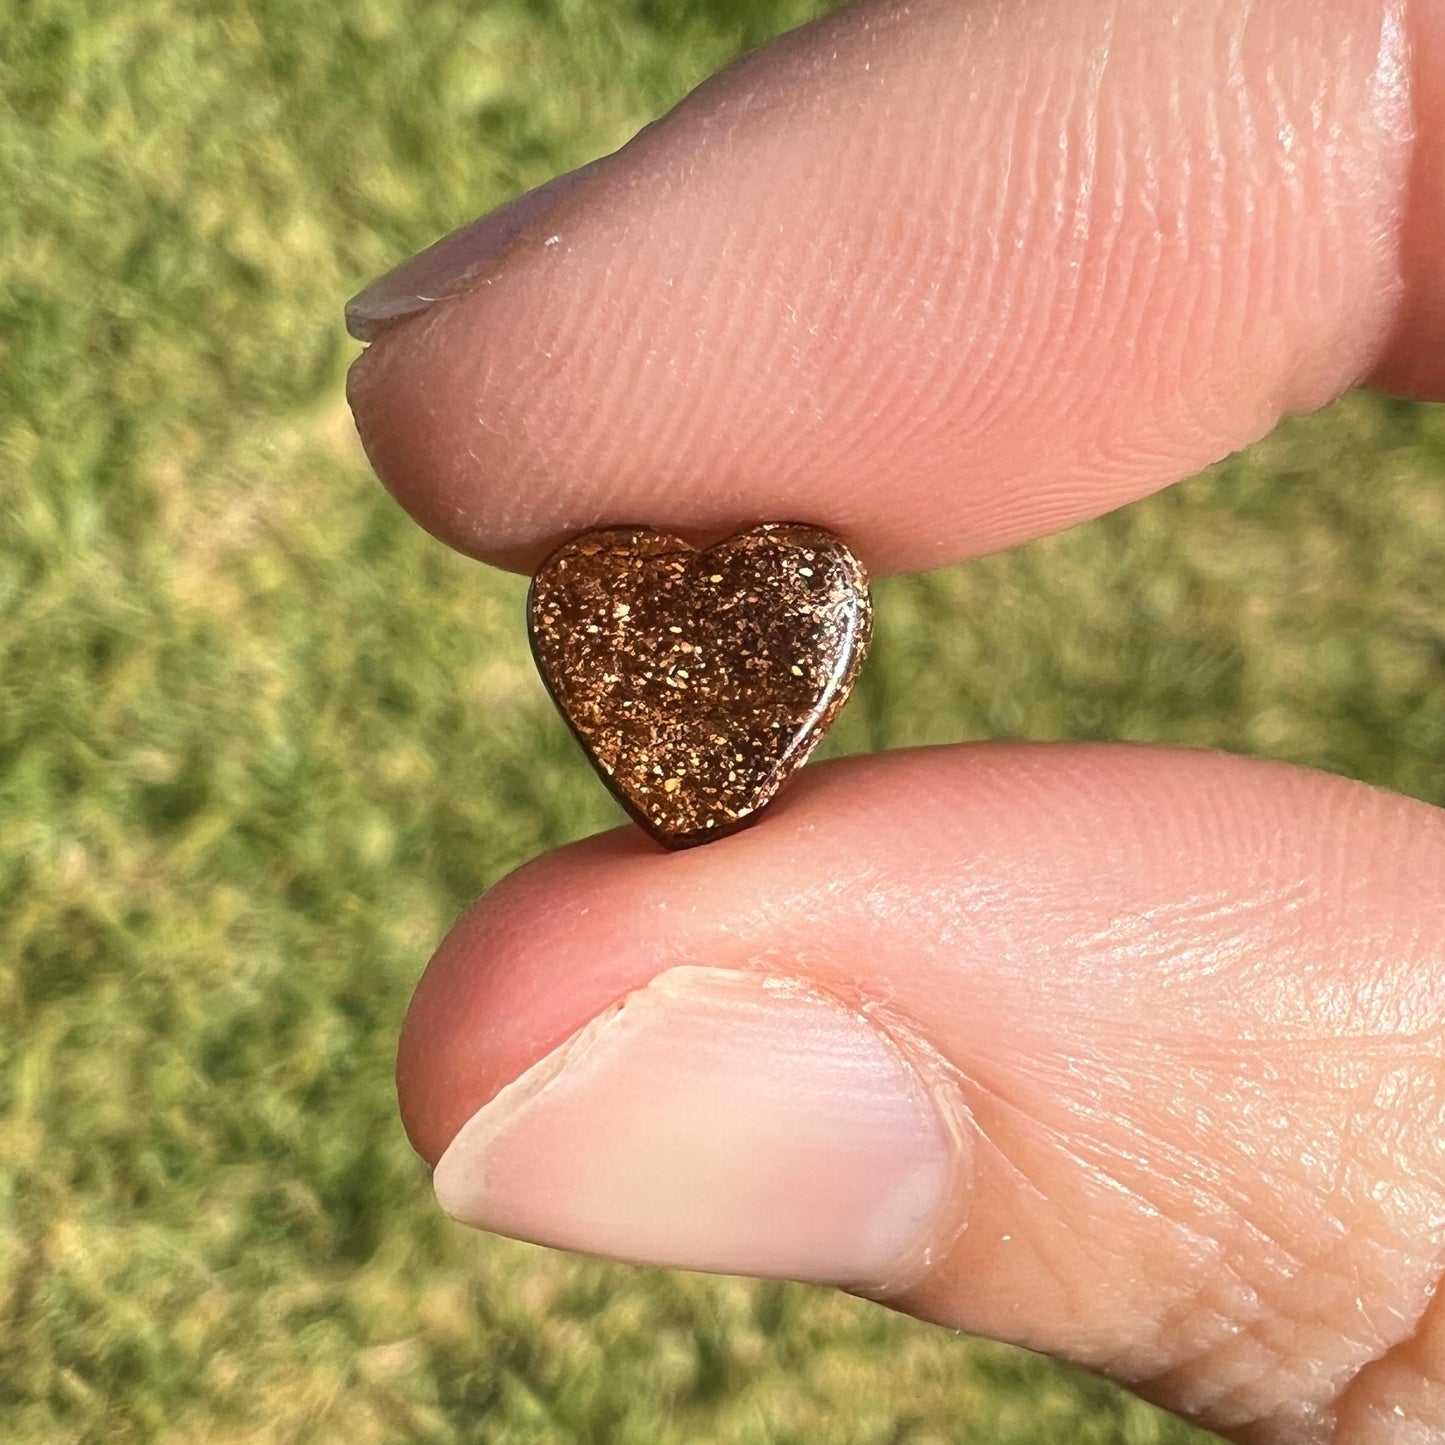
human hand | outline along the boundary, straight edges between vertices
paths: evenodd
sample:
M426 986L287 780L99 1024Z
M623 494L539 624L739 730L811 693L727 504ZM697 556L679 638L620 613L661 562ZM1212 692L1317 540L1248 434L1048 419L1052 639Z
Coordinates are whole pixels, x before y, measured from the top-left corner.
M623 1258L839 1283L925 1317L1088 1364L1199 1421L1252 1441L1406 1442L1445 1438L1445 1105L1445 817L1420 804L1326 776L1240 758L1134 748L988 746L901 753L809 767L755 829L696 851L665 856L631 828L561 850L504 881L452 931L423 979L405 1029L398 1068L403 1116L449 1210L481 1227ZM1363 380L1412 397L1445 397L1445 4L1377 0L1009 0L970 6L937 0L842 11L729 68L623 150L470 226L359 299L352 325L372 342L350 378L359 429L380 475L421 524L476 557L528 570L564 535L630 520L704 537L779 516L836 529L876 572L937 565L1048 533L1146 494Z

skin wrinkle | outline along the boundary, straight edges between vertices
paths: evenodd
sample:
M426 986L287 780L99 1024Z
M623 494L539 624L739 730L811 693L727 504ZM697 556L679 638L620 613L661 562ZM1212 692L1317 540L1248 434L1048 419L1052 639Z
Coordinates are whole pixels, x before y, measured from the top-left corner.
M750 378L767 373L767 363L752 350L763 338L735 330L700 348L690 370L681 374L687 387L699 396L708 396L717 386L726 384L728 368L733 367ZM687 408L668 409L659 397L651 407L659 437L659 451L675 456L678 475L691 476L698 465L690 450L695 444L693 417ZM726 267L739 246L737 222L731 217L711 238L700 231L693 236L691 247L681 254L676 272L683 276L704 267ZM611 390L597 410L597 416L604 418L611 414L632 373L625 353L613 371ZM623 433L611 434L610 441L619 458L624 457L629 438ZM725 327L730 313L737 315L735 306L715 305L707 320L721 309ZM653 279L649 284L655 288L660 278L669 294L675 281L671 276ZM666 364L670 380L679 375L675 361ZM641 359L644 366L650 368L654 359L650 351ZM633 327L639 339L646 335L646 327ZM625 283L616 289L620 295L630 294ZM710 339L707 327L699 333L700 339ZM646 248L637 245L636 252L640 257ZM606 445L609 435L605 433L600 445ZM616 470L625 471L625 459Z
M1318 1326L1329 1340L1355 1340L1354 1358L1330 1373L1331 1390L1319 1404L1319 1422L1328 1421L1330 1404L1361 1370L1388 1353L1402 1337L1408 1340L1424 1310L1388 1308L1381 1312L1389 1318L1379 1322L1363 1307L1365 1292L1358 1284L1365 1276L1360 1268L1347 1264L1342 1277L1356 1286L1342 1292L1363 1317L1353 1331L1340 1319L1321 1319ZM1295 1274L1309 1282L1318 1294L1321 1276L1329 1281L1331 1260L1345 1249L1357 1249L1360 1235L1356 1226L1349 1241L1341 1240L1324 1256L1305 1262L1293 1262L1288 1271L1271 1276L1286 1287L1283 1294L1271 1304L1272 1313L1287 1334L1280 1348L1282 1358L1317 1360L1324 1351L1312 1351L1289 1332L1304 1318L1298 1302L1290 1296L1297 1287ZM1376 1264L1376 1277L1397 1283L1404 1278L1425 1276L1433 1290L1442 1265L1441 1249L1421 1255L1406 1244L1413 1231L1406 1227L1380 1239L1387 1257ZM1181 1394L1178 1380L1166 1375L1151 1382L1149 1388L1178 1404L1181 1398L1190 1412L1232 1428L1248 1422L1245 1417L1231 1418L1219 1412L1218 1402ZM1353 1167L1368 1178L1379 1174L1349 1156L1350 1129L1337 1131L1342 1144L1339 1174L1343 1177ZM1383 1169L1395 1158L1410 1158L1417 1150L1380 1147ZM1224 1257L1240 1257L1239 1244L1221 1235ZM1211 1371L1202 1357L1175 1369L1202 1371L1207 1378ZM1321 1196L1327 1215L1332 1198L1345 1196L1343 1186ZM1445 1196L1438 1182L1435 1187L1437 1217L1445 1208ZM1333 1210L1337 1220L1358 1215L1352 1205ZM1419 1111L1411 1108L1387 1118L1419 1118ZM1403 1210L1408 1220L1421 1217L1417 1205ZM1307 1399L1302 1389L1296 1388L1293 1394ZM1314 1431L1322 1439L1323 1422ZM1439 1110L1441 1124L1445 1127L1445 1112ZM1437 1058L1427 1060L1438 1068Z
M1243 83L1246 18L1231 31L1228 67L1232 82L1225 92L1236 107L1238 133L1244 138L1237 167L1245 185L1219 188L1220 206L1232 192L1243 198L1235 211L1235 227L1243 227L1244 242L1234 250L1247 261L1239 270L1245 285L1241 297L1217 311L1242 318L1276 316L1280 289L1286 295L1320 290L1318 273L1321 256L1340 249L1337 244L1323 248L1313 227L1282 227L1278 214L1282 203L1295 223L1301 219L1301 185L1308 181L1291 152L1284 148L1285 136L1296 136L1301 128L1291 117L1291 108L1302 114L1304 126L1318 133L1322 116L1339 110L1339 99L1329 96L1329 75L1321 71L1316 75L1314 95L1294 96L1279 84L1279 66L1267 64L1264 103L1270 113L1262 122L1250 107L1251 92ZM1273 253L1266 263L1249 263L1248 256L1258 234L1270 239ZM1264 410L1270 417L1293 406L1284 393L1270 397ZM1312 148L1329 157L1340 149L1336 138L1317 138ZM1307 57L1298 56L1288 72L1309 79L1311 69ZM1266 55L1282 51L1270 29L1259 47ZM1277 245L1278 237L1296 235L1300 243L1286 252ZM1326 202L1316 212L1325 222L1338 208ZM1225 339L1237 351L1244 337ZM1281 275L1289 279L1282 289L1274 284ZM1328 173L1320 185L1327 192L1331 189ZM1271 339L1277 347L1286 345L1283 336ZM1314 278L1308 285L1301 278Z
M1304 1395L1300 1381L1291 1382L1284 1363L1302 1356L1295 1333L1301 1316L1291 1297L1294 1280L1301 1275L1318 1284L1326 1259L1304 1260L1283 1249L1277 1234L1250 1220L1240 1201L1219 1200L1224 1216L1207 1218L1202 1226L1189 1229L1194 1238L1212 1239L1216 1256L1228 1260L1255 1258L1257 1280L1261 1248L1274 1258L1263 1279L1280 1287L1266 1295L1256 1285L1249 1292L1260 1308L1253 1316L1222 1315L1222 1336L1205 1345L1196 1338L1192 1347L1163 1370L1147 1379L1128 1363L1110 1362L1110 1369L1139 1379L1151 1393L1219 1426L1234 1427L1262 1417L1256 1405L1225 1408L1232 1401L1239 1401L1250 1384L1267 1377L1272 1359L1274 1383L1285 1398ZM1266 1357L1245 1380L1221 1378L1219 1353L1238 1349L1241 1337L1254 1339ZM1370 1339L1367 1322L1356 1334L1355 1348L1328 1373L1331 1389L1314 1393L1324 1401L1334 1397L1343 1375L1354 1371L1360 1354L1371 1355L1381 1346ZM1177 1209L1143 1193L1138 1183L1120 1183L1136 1197L1144 1197L1161 1217L1182 1223ZM1327 1336L1335 1354L1351 1342L1351 1330L1333 1321ZM1147 1160L1144 1178L1150 1165L1156 1171L1169 1160ZM1190 1379L1203 1379L1204 1385L1190 1387Z
M1026 286L1028 256L1054 253L1053 238L1043 231L1048 209L1043 202L1049 174L1041 156L1063 152L1057 137L1052 147L1045 144L1044 129L1049 111L1047 100L1058 88L1056 57L1052 46L1044 42L1023 78L1029 85L1013 89L1010 126L1004 133L1010 156L1007 177L1013 188L1005 195L996 225L1000 236L1010 236L1013 246L1006 248L998 301L986 292L978 308L993 321L990 346L979 355L956 358L949 394L959 387L958 378L974 372L963 387L959 428L966 433L983 433L1007 407L1011 378L1032 372L1037 358L1030 356L1025 367L1019 360L1040 288ZM935 414L928 413L929 430L936 434L940 424ZM962 305L973 295L968 286L958 287ZM1038 98L1032 110L1027 109L1026 98Z
M1253 1298L1263 1298L1263 1285L1274 1279L1287 1279L1306 1264L1304 1257L1288 1249L1279 1237L1278 1229L1252 1217L1252 1201L1230 1189L1226 1172L1210 1165L1201 1170L1186 1152L1160 1139L1157 1130L1147 1133L1142 1128L1119 1131L1140 1141L1137 1151L1131 1155L1111 1144L1108 1154L1138 1176L1138 1183L1115 1177L1126 1171L1112 1170L1119 1188L1142 1202L1160 1218L1176 1222L1195 1237L1213 1240L1215 1254L1223 1258L1248 1259L1252 1256L1272 1258L1274 1274L1255 1280L1249 1289ZM1146 1190L1147 1185L1167 1165L1179 1177L1160 1182L1166 1194L1172 1189L1186 1196L1191 1203L1200 1206L1200 1222L1192 1225L1183 1219L1177 1199L1167 1204ZM1118 1119L1109 1119L1108 1126L1118 1129ZM1105 1168L1103 1160L1096 1167Z
M1137 228L1132 237L1124 226L1126 162L1128 133L1123 117L1113 113L1109 129L1114 138L1111 158L1114 180L1108 225L1116 237L1113 249L1112 286L1103 290L1097 309L1101 329L1100 350L1105 354L1129 353L1141 347L1159 348L1159 340L1146 323L1158 307L1155 299L1165 242L1160 213L1161 178L1154 162L1157 145L1146 140L1141 147L1144 156L1143 181L1131 199L1136 208L1147 212L1154 224ZM1139 455L1150 457L1153 465L1159 451L1158 437L1140 438L1136 444ZM1147 116L1140 122L1147 130L1152 124Z
M1116 255L1122 239L1118 224L1102 229L1090 222L1090 207L1097 194L1097 135L1110 109L1103 83L1114 26L1113 16L1104 16L1104 36L1091 42L1091 51L1084 63L1058 66L1069 85L1064 97L1040 109L1040 115L1055 111L1065 117L1055 148L1061 168L1055 178L1049 217L1056 235L1047 242L1026 240L1019 252L1025 256L1050 251L1069 257L1051 271L1056 283L1047 293L1033 287L1039 300L1038 314L1052 316L1046 368L1020 366L1016 353L997 371L1001 379L1018 373L1037 374L1036 393L1070 392L1057 384L1059 369L1078 366L1098 338L1097 318L1117 267ZM1069 412L1085 446L1074 467L1086 474L1104 474L1117 448L1100 436L1090 436L1098 411L1088 390L1074 397ZM1081 285L1080 266L1090 247L1078 243L1092 240L1098 255L1094 266L1101 278L1096 289ZM1032 310L1014 330L1019 338L1044 329L1031 323ZM1080 312L1079 303L1086 292L1092 300L1087 312ZM1006 386L993 393L1009 406ZM1071 124L1085 139L1071 143ZM1080 315L1094 318L1095 325L1079 325ZM985 409L976 425L995 419ZM1084 70L1083 86L1074 78ZM1071 214L1075 224L1060 224ZM1039 169L1036 158L1026 171Z
M1073 60L1079 43L1073 35L1061 36L1043 52L1034 74L1040 89L1032 116L1023 123L1028 144L1017 172L1023 182L1023 211L1003 222L1016 236L1008 289L997 320L1003 347L982 359L982 369L994 384L965 415L963 426L970 432L985 432L1004 423L1020 387L1035 393L1053 390L1069 335L1061 324L1057 346L1042 347L1043 319L1058 313L1061 294L1067 291L1080 249L1063 224L1073 155L1069 134L1077 85ZM1046 254L1057 259L1041 278L1031 273L1030 257ZM939 424L951 431L946 415Z
M1303 1381L1282 1371L1281 1351L1256 1330L1256 1321L1249 1321L1226 1339L1188 1362L1191 1379L1211 1381L1204 1389L1179 1380L1177 1371L1140 1384L1140 1392L1147 1397L1157 1394L1176 1399L1192 1418L1209 1420L1215 1429L1235 1430L1259 1424L1264 1417L1250 1394L1266 1379L1278 1386L1284 1373L1291 1397L1299 1395ZM1293 1397L1283 1413L1317 1419L1318 1411L1294 1403Z
M595 377L600 369L585 356L575 355L567 344L570 337L586 331L588 303L596 301L575 288L557 288L563 308L555 318L549 315L547 332L537 337L530 357L532 374L519 377L524 419L522 437L535 443L525 450L540 461L543 481L560 473L570 452L589 443L584 429L590 416L615 414L625 376L646 374L646 328L615 324L610 328L622 348L614 363L603 369L594 408L569 408L559 415L543 412L541 400L546 388L553 385L564 395ZM609 311L619 311L618 297L646 298L650 282L641 254L626 246L617 248L608 259L599 291ZM570 249L547 252L551 267L564 266L571 260ZM644 386L631 388L647 409L652 389ZM640 421L646 425L646 409Z
M1233 970L1252 942L1266 943L1278 934L1275 910L1298 885L1287 885L1282 889L1269 888L1234 900L1216 894L1206 899L1190 898L1162 901L1131 915L1120 916L1091 931L1071 936L1070 945L1085 956L1131 958L1140 975L1152 976L1150 965L1169 965L1158 975L1162 988L1187 990L1209 977ZM1206 939L1204 947L1193 940Z
M1090 1171L1087 1162L1073 1154L1074 1146L1070 1137L1049 1129L997 1090L976 1077L964 1074L964 1088L981 1142L989 1151L992 1161L1003 1168L1010 1180L1021 1185L1035 1205L1049 1208L1053 1202L1053 1190L1037 1179L1018 1156L1018 1151L1004 1148L996 1136L1004 1131L986 1130L979 1121L982 1116L1014 1113L1030 1124L1043 1128L1053 1158L1072 1158L1086 1176ZM1039 1234L1034 1243L1038 1252L1044 1258L1065 1247L1055 1230ZM1055 1257L1052 1283L1057 1290L1066 1295L1071 1291L1074 1269L1062 1265ZM1026 1234L1031 1215L1026 1209L1018 1208L1009 1228L1016 1237ZM1077 1295L1071 1302L1076 1313L1084 1313L1095 1301ZM1081 1350L1076 1350L1075 1358L1098 1365L1117 1363L1100 1358L1092 1360ZM1116 1182L1102 1174L1099 1181L1107 1188L1116 1188ZM991 1107L985 1111L972 1107L975 1101L987 1101ZM1201 1238L1200 1243L1213 1248L1212 1242ZM976 1151L975 1158L980 1162L984 1156ZM1096 1248L1091 1242L1086 1242L1085 1248Z
M1031 52L1025 59L1017 88L1001 97L1006 119L996 121L992 109L984 109L978 123L981 134L1003 136L1003 144L979 158L979 184L975 187L949 185L953 198L947 209L948 227L946 254L960 255L960 273L975 278L976 294L970 298L964 287L949 287L938 317L945 334L962 338L961 352L978 359L980 373L988 375L987 358L995 353L999 342L998 321L1007 309L994 303L995 287L1007 277L1010 258L1003 249L1004 217L1008 215L1025 169L1016 163L1020 128L1017 119L1022 96L1033 91L1038 63ZM916 443L926 426L924 415L903 411L900 447ZM969 112L977 114L982 106L997 107L1001 98L971 86ZM952 390L961 361L935 352L932 369L935 379L940 363L955 368L953 381L945 378L941 389Z
M1248 342L1248 329L1256 317L1277 315L1273 305L1262 311L1259 304L1261 291L1273 304L1278 261L1273 244L1278 207L1262 181L1263 164L1252 98L1245 86L1244 57L1247 24L1254 11L1246 6L1237 24L1225 34L1227 83L1209 90L1208 108L1212 123L1215 164L1208 178L1211 184L1209 210L1216 227L1209 239L1209 263L1205 269L1213 293L1213 309L1203 312L1212 333L1205 340L1217 353L1239 356L1241 366L1259 366ZM1211 411L1228 412L1229 406L1221 384L1204 402L1194 420L1202 428L1209 426L1208 416ZM1236 155L1230 156L1224 138L1232 129L1220 123L1220 106L1229 106L1238 138ZM1262 396L1258 402L1264 430L1273 423L1277 399ZM1314 177L1301 176L1295 184L1308 187ZM1220 238L1235 235L1238 239L1226 248Z
M1410 68L1410 36L1406 24L1407 0L1387 0L1384 6L1372 76L1370 106L1380 132L1401 138L1401 154L1397 161L1402 192L1408 166L1419 141L1413 115ZM1403 237L1407 207L1387 208L1376 242L1378 267L1386 274L1390 306L1381 309L1370 367L1371 372L1380 366L1393 324L1401 311L1406 292ZM1345 185L1379 184L1378 177L1354 174L1345 176ZM1424 0L1415 0L1417 12L1425 9ZM1340 154L1349 155L1342 147Z
M1160 302L1160 268L1171 243L1184 255L1190 244L1178 223L1179 207L1174 204L1175 224L1168 241L1160 224L1160 200L1165 194L1165 176L1153 163L1153 146L1149 143L1150 118L1121 113L1117 99L1100 97L1108 127L1118 137L1113 157L1117 178L1110 218L1110 246L1084 342L1109 355L1125 355L1131 360L1142 352L1159 358L1151 408L1158 416L1153 437L1138 434L1137 425L1125 446L1116 421L1113 435L1100 436L1084 465L1097 478L1132 464L1155 469L1170 446L1156 435L1168 427L1159 401L1168 394L1183 394L1178 385L1191 329L1172 320L1178 302ZM1210 298L1218 284L1216 272L1207 274L1183 299L1190 315ZM1072 408L1081 432L1087 431L1088 418L1083 397ZM1143 283L1134 274L1141 253L1145 255ZM1187 185L1189 161L1185 152L1182 162ZM1150 218L1152 225L1139 224L1139 217ZM1144 155L1143 166L1130 156Z
M1201 325L1210 328L1202 344L1216 353L1237 356L1240 365L1268 375L1274 368L1267 336L1263 345L1251 341L1250 328L1278 314L1274 306L1261 307L1261 292L1272 301L1279 264L1278 200L1271 190L1273 171L1260 140L1253 95L1244 83L1245 53L1251 10L1247 11L1225 36L1227 84L1209 91L1209 108L1214 128L1215 163L1207 175L1209 194L1208 210L1216 227L1208 239L1209 264L1204 268L1213 292L1213 309L1203 308L1204 322L1195 321L1184 335ZM1231 410L1231 399L1222 385L1200 398L1200 406L1191 419L1202 430L1217 430ZM1277 397L1260 394L1253 436L1263 435L1277 418ZM1258 47L1267 55L1275 42L1267 19L1253 27L1265 31ZM1297 203L1293 190L1313 184L1314 176L1301 176L1295 187L1285 184L1287 202ZM1230 107L1234 125L1220 124L1220 104ZM1281 310L1294 298L1286 285ZM1188 394L1181 375L1178 392ZM1235 137L1232 152L1225 136ZM1233 389L1239 386L1238 378L1230 378Z
M947 169L928 158L942 149L947 128L940 126L926 138L926 148L909 168L896 166L882 153L870 160L886 179L874 206L844 225L840 246L827 248L830 264L808 301L817 321L809 330L810 344L821 344L842 326L863 334L889 330L912 341L902 348L903 358L883 358L863 349L851 361L855 370L835 376L826 407L818 405L815 419L829 427L842 453L869 445L882 417L899 411L901 402L912 396L928 396L938 389L937 376L945 360L918 319L930 310L914 299L920 285L935 290L940 286L924 253L933 231L919 229L913 171L943 176ZM859 269L880 279L858 301L862 311L849 315L850 287L834 283L830 257L836 251L860 255ZM945 234L956 207L944 200ZM873 137L875 154L886 129L881 125ZM789 445L794 451L805 443L795 435ZM966 258L959 258L962 271L973 270ZM862 244L849 244L854 235L864 238ZM953 252L953 245L945 241L944 253Z
M1321 1398L1327 1400L1337 1391L1342 1379L1357 1370L1361 1363L1360 1355L1364 1354L1367 1358L1378 1352L1387 1341L1371 1341L1367 1325L1358 1331L1358 1345L1347 1360L1342 1360L1329 1373L1331 1390ZM1291 1306L1289 1295L1289 1274L1293 1268L1287 1260L1285 1266L1276 1266L1276 1282L1282 1285L1285 1292L1279 1302L1274 1305L1274 1322L1270 1326L1277 1334L1280 1328L1290 1328L1278 1322L1298 1317L1299 1311ZM1260 1232L1256 1225L1250 1225L1243 1217L1239 1216L1233 1232L1220 1230L1219 1224L1214 1224L1214 1233L1224 1238L1224 1253L1228 1254L1231 1250L1230 1237L1253 1230L1257 1237L1270 1237L1269 1231ZM1331 1326L1336 1341L1347 1338L1350 1333L1347 1328L1342 1328L1337 1323ZM1227 1423L1239 1423L1246 1420L1246 1416L1233 1413ZM1270 1328L1259 1327L1261 1340L1268 1340L1270 1332ZM1157 1211L1169 1214L1168 1208L1156 1201L1152 1206ZM1311 1272L1311 1277L1318 1282L1319 1273L1318 1266L1313 1266ZM1282 1344L1278 1342L1273 1346L1287 1354L1287 1341ZM1297 895L1302 889L1302 884L1296 883L1291 885ZM1262 907L1267 914L1267 907L1259 904L1256 899L1249 901L1258 907ZM1185 918L1189 917L1188 906L1180 911ZM1100 937L1107 941L1109 932L1105 931ZM1189 1369L1188 1363L1175 1368ZM1106 941L1103 950L1108 951ZM1160 955L1166 950L1160 948ZM1202 1367L1196 1362L1195 1368ZM1117 1360L1114 1364L1117 1368Z
M1340 1283L1340 1290L1359 1297L1368 1288L1369 1278L1351 1257L1351 1241L1343 1236L1327 1263ZM1381 1305L1380 1309L1361 1313L1369 1337L1377 1341L1387 1341L1410 1327L1410 1321L1398 1307ZM1383 1244L1375 1252L1380 1262L1376 1274L1386 1274L1393 1259L1411 1260L1411 1255ZM1300 1354L1308 1363L1314 1356L1309 1350L1301 1350ZM1339 1256L1338 1268L1334 1266L1334 1256Z
M990 1083L981 1075L972 1076L973 1086L984 1091L998 1108L1010 1110L1048 1135L1051 1153L1056 1150L1073 1158L1099 1181L1141 1203L1160 1218L1170 1217L1169 1211L1118 1177L1119 1170L1104 1169L1087 1147L1088 1134L1081 1134L1080 1120L1087 1118L1106 1126L1106 1131L1120 1128L1137 1138L1149 1140L1151 1148L1136 1155L1164 1156L1176 1166L1198 1168L1186 1153L1163 1140L1100 1101L1105 1094L1129 1097L1135 1072L1112 1074L1091 1058L1086 1070L1072 1056L1052 1057L1045 1055L1032 1065L1032 1078L1041 1097L1052 1098L1067 1114L1067 1125L1054 1125L1012 1098L1003 1083ZM1115 1160L1129 1157L1114 1146L1101 1146L1104 1158ZM1148 1065L1149 1077L1158 1079L1158 1058ZM1060 1064L1056 1076L1050 1074L1047 1066L1051 1061ZM1078 1092L1071 1096L1066 1085L1073 1084ZM1040 1190L1040 1198L1048 1198L1047 1190ZM1204 1168L1214 1170L1207 1160Z
M938 357L928 356L926 332L920 337L916 296L921 277L926 287L933 268L920 263L920 251L933 232L930 226L921 240L915 207L913 171L889 164L882 127L871 133L863 164L880 169L884 176L874 210L852 212L842 226L840 251L861 256L860 269L880 280L860 298L861 310L850 315L842 303L847 287L822 285L808 298L810 313L816 318L808 333L808 353L843 323L857 327L860 335L892 331L915 339L915 346L903 348L927 359L928 369L916 377L911 364L881 368L876 357L865 351L858 356L861 376L835 380L825 408L819 407L818 417L836 426L845 450L850 444L846 404L840 404L851 390L869 399L852 424L860 443L875 426L880 412L915 390L927 394ZM928 138L929 149L942 145L940 135ZM923 173L943 173L923 160ZM848 150L841 157L846 169Z
M1338 1404L1334 1445L1435 1445L1445 1427L1445 1384L1438 1361L1445 1357L1445 1310L1440 1302L1445 1296L1438 1293L1415 1338L1363 1370Z
M792 297L779 287L770 286L772 307L785 318L776 350L786 354L788 362L780 367L766 361L756 364L757 402L767 393L768 378L780 369L798 376L798 388L771 439L781 478L791 477L805 461L816 428L835 427L833 398L828 391L829 378L810 362L815 339L830 326L827 311L829 291L826 287ZM824 248L823 228L810 229L804 252L803 270L816 271ZM843 231L842 246L848 246L848 232L860 233L866 229L855 216L838 222ZM873 395L872 377L852 377L858 398L865 399ZM862 429L870 429L869 400L862 400L857 425ZM808 197L799 197L798 212L802 215L820 207ZM739 319L748 315L748 298L739 296L736 307ZM726 366L719 384L726 385Z
M1050 1271L1050 1280L1066 1311L1080 1321L1092 1318L1100 1311L1100 1284L1114 1279L1116 1292L1122 1294L1122 1280L1138 1285L1138 1259L1130 1258L1129 1241L1107 1249L1102 1241L1069 1242L1052 1225L1035 1225L1034 1251ZM1218 1263L1222 1249L1215 1236L1171 1217L1174 1246L1183 1244L1194 1268L1183 1271L1176 1262L1151 1282L1158 1297L1186 1302L1190 1295L1189 1280ZM1073 1359L1130 1381L1146 1378L1151 1371L1147 1353L1167 1347L1153 1331L1135 1344L1132 1358L1121 1357L1116 1340L1106 1333L1093 1344L1076 1333L1069 1350ZM1074 1151L1071 1135L1044 1125L1042 1157L1044 1169L1060 1158L1073 1158L1083 1179L1092 1177L1098 1187L1130 1202L1134 1210L1156 1219L1169 1218L1159 1208ZM1025 1186L1036 1205L1052 1213L1055 1190L1035 1177L1014 1151L1005 1151L990 1132L990 1145L995 1161L1004 1165L1008 1178ZM1027 1239L1034 1216L1016 1199L1010 1218L1010 1230L1016 1240ZM1094 1258L1093 1283L1086 1292L1079 1282L1078 1260L1069 1256L1079 1247ZM994 1094L994 1112L1007 1114L1013 1107ZM1126 1301L1120 1307L1127 1311L1133 1306ZM1120 1266L1127 1264L1127 1272L1120 1274Z

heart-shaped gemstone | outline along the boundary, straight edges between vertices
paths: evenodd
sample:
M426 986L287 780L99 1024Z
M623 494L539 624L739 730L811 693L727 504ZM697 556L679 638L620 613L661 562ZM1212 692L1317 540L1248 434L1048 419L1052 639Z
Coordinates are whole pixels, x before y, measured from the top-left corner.
M529 628L533 652L549 690L596 768L633 818L669 849L711 841L749 824L814 748L846 700L861 663L872 625L865 570L839 539L812 526L776 523L757 527L700 551L677 538L640 527L599 531L576 537L551 556L536 574L529 596Z

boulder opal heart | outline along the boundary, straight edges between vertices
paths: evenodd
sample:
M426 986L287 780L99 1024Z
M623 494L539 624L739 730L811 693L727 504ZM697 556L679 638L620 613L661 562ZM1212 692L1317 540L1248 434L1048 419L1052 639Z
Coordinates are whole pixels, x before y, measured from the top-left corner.
M528 594L531 645L546 685L598 771L634 819L666 847L679 850L724 836L752 822L814 748L842 706L856 677L872 627L865 570L838 538L811 526L776 523L757 527L700 551L677 538L639 527L599 531L573 538L542 565Z

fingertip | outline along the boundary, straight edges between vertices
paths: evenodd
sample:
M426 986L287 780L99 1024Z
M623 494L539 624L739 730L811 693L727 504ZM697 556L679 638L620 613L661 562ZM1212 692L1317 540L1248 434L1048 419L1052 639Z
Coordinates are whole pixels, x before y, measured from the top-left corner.
M464 1122L499 1091L555 1049L630 987L638 987L663 966L666 898L650 898L649 867L637 872L628 862L644 858L659 871L656 887L666 888L668 864L686 866L686 855L666 855L632 827L610 831L533 860L499 882L454 925L431 959L414 994L399 1039L396 1074L400 1114L411 1144L434 1167ZM650 910L658 917L654 930L639 929L636 919Z
M623 518L687 533L797 515L846 534L880 573L940 564L1058 529L1141 496L1255 439L1285 411L1315 408L1367 375L1428 386L1430 325L1406 335L1401 296L1425 297L1426 280L1402 280L1400 237L1420 251L1423 277L1436 221L1403 221L1407 175L1430 163L1410 124L1408 11L1366 0L1262 8L1229 0L1179 13L1090 0L1040 9L878 4L846 8L722 73L525 228L468 288L382 332L352 374L351 397L368 455L391 490L434 534L483 559L524 567L561 536Z
M460 551L494 561L487 541L486 494L504 478L503 459L491 454L487 429L461 423L474 434L463 440L457 435L457 407L438 393L435 377L448 369L438 364L448 345L446 318L450 301L443 299L426 311L380 330L349 366L346 381L346 397L362 447L376 475L399 504L429 533ZM463 503L457 490L457 477L465 475Z

